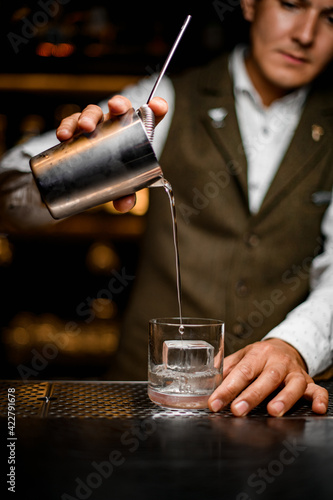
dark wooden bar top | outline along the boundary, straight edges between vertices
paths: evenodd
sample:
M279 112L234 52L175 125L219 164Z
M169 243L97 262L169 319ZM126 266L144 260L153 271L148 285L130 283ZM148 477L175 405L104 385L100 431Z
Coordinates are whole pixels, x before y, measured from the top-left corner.
M235 500L329 500L333 499L333 380L321 382L331 395L328 413L322 417L313 413L308 402L302 399L286 416L277 419L267 415L265 403L258 406L245 418L235 418L228 408L215 415L208 410L171 410L158 407L148 399L146 382L48 381L0 381L1 471L1 498L45 500L71 500L75 499L118 500L152 499L163 500L208 500L212 499ZM15 394L15 419L14 434L9 435L8 394ZM8 491L9 458L15 457L15 494Z

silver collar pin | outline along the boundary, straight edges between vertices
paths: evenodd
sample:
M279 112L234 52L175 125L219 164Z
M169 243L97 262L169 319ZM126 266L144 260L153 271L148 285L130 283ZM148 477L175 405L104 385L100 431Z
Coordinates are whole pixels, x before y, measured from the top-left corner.
M224 121L228 113L226 109L224 108L214 108L208 111L209 116L212 120L212 125L216 128L222 128L224 125Z

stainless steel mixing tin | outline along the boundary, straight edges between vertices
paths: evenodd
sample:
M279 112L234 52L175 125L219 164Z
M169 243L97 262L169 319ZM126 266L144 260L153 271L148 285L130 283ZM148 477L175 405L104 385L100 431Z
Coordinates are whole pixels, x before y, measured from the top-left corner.
M135 192L145 187L155 184L162 185L163 173L157 160L144 124L136 111L132 107L127 113L99 124L93 133L80 133L69 140L59 144L31 158L30 166L43 200L51 214L56 219L64 218Z

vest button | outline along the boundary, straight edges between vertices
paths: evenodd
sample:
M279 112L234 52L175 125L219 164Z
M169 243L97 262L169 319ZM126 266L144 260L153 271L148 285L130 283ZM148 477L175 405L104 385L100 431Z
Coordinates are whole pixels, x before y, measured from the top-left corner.
M251 233L245 233L243 237L244 241L248 246L252 248L256 248L259 244L260 243L260 239L257 234Z
M232 328L232 332L238 337L242 338L242 337L246 331L246 330L243 324L238 322L234 324Z
M243 280L239 280L236 285L236 293L240 298L247 297L249 294L249 289L245 282Z

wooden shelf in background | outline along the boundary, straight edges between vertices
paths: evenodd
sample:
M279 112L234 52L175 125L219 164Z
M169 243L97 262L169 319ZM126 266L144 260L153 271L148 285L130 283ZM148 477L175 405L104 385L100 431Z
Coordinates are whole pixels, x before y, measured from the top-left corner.
M51 74L0 74L0 91L35 92L52 92L56 93L63 92L98 92L107 94L118 91L128 85L134 84L142 77L133 75L83 75Z

